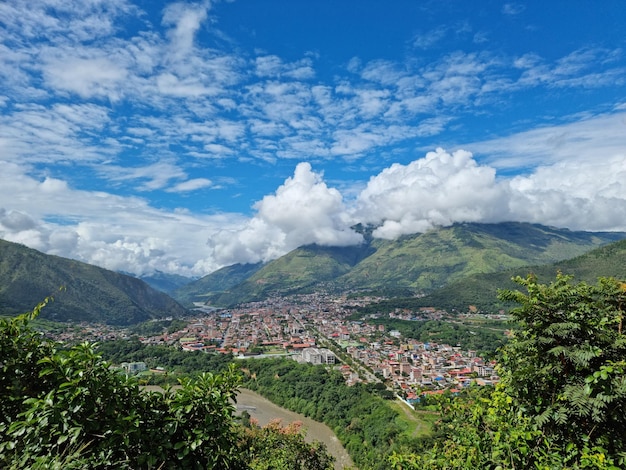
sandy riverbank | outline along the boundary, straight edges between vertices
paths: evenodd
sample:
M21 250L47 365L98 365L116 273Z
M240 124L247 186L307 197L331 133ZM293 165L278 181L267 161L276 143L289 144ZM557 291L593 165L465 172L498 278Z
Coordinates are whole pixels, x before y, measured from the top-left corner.
M342 446L340 442L332 430L324 424L313 420L302 415L280 407L258 394L247 389L240 389L237 400L237 407L238 411L246 410L250 415L258 421L259 425L263 426L276 419L280 419L284 426L295 421L302 422L303 427L306 432L305 438L308 442L319 441L325 444L329 453L335 457L335 469L340 470L354 465L348 453ZM152 391L162 391L162 388L157 386L146 386L145 389Z
M246 389L241 389L237 401L237 406L238 410L247 410L251 416L257 420L260 425L264 425L275 419L280 419L284 425L295 421L299 421L303 423L303 427L306 431L305 439L310 442L316 440L324 443L329 451L336 459L335 466L337 470L352 466L353 462L347 452L342 446L338 439L329 427L297 413L285 409L278 406L256 393Z

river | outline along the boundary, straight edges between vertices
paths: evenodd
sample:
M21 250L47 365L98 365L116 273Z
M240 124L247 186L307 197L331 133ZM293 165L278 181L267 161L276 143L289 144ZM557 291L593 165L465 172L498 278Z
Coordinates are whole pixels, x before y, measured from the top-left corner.
M319 441L325 444L328 451L335 459L335 469L340 470L347 468L354 467L352 460L332 430L327 426L302 415L283 408L275 404L258 394L248 389L240 389L237 398L237 407L238 411L247 410L251 417L257 420L259 425L263 426L276 419L280 419L283 426L296 421L301 422L306 433L305 438L306 442ZM146 386L145 389L152 391L162 391L163 389L158 386Z
M354 465L348 453L342 446L340 442L332 430L326 425L313 420L302 415L288 410L278 406L260 395L247 389L241 389L237 399L237 407L239 411L247 410L251 417L255 418L261 426L268 424L272 419L280 419L283 425L296 421L302 422L304 428L306 432L305 439L310 442L315 440L325 444L329 453L335 457L335 469L340 470Z

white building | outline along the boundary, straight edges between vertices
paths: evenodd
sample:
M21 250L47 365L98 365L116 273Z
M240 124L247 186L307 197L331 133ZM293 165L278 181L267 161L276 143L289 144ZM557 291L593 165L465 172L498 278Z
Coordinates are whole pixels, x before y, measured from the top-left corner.
M128 374L136 374L143 371L147 370L147 366L146 366L145 362L125 362L121 364L121 366L125 371Z
M315 364L335 364L336 360L336 356L330 350L323 348L305 348L302 352L302 358L304 362Z

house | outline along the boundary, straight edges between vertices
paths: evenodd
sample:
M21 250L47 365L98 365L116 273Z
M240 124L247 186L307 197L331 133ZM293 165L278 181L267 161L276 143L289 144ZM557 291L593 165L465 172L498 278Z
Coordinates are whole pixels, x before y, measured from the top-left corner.
M323 348L305 348L302 352L302 357L303 361L314 364L335 364L336 360L336 356L330 350Z

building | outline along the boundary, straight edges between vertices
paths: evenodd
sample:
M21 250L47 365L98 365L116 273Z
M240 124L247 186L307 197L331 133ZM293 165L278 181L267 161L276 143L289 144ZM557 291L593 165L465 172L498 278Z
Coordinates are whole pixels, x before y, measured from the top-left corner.
M122 369L128 374L133 375L143 371L147 370L147 366L146 366L145 362L125 362L121 364Z
M304 362L315 364L335 364L336 360L336 356L330 350L323 348L305 348L302 352L302 358Z

